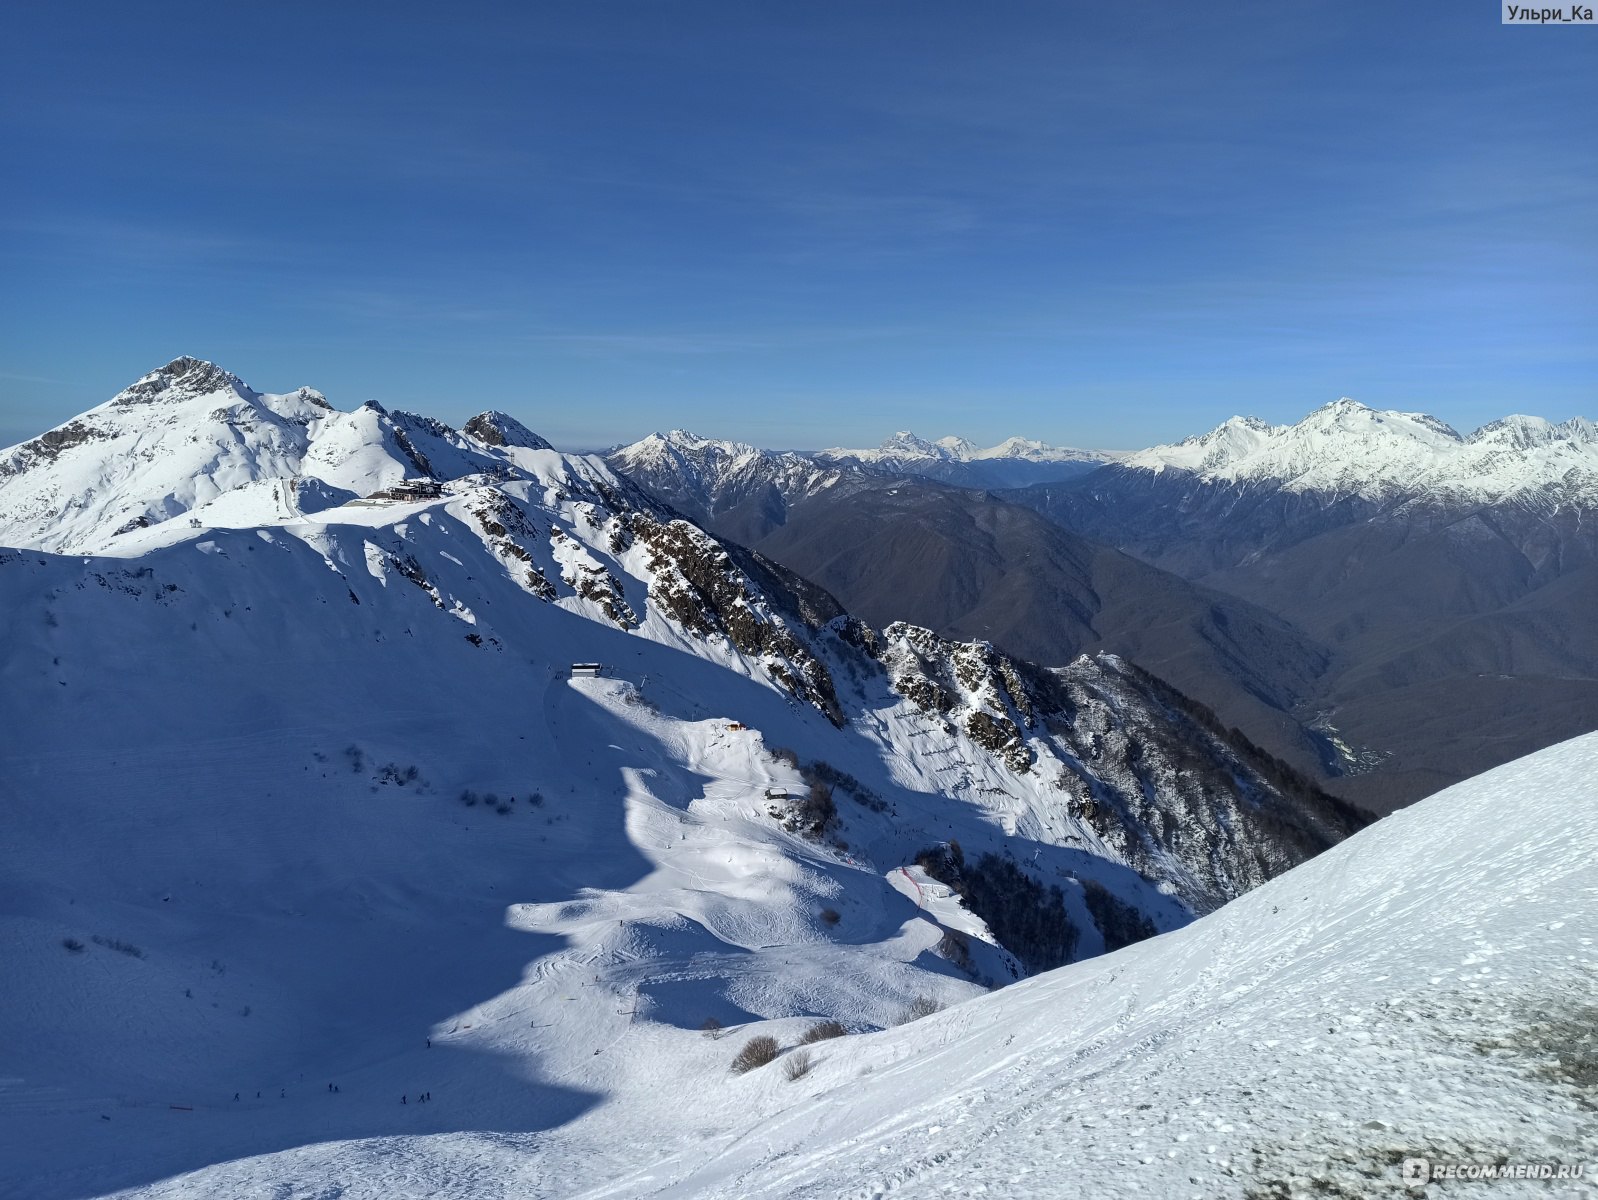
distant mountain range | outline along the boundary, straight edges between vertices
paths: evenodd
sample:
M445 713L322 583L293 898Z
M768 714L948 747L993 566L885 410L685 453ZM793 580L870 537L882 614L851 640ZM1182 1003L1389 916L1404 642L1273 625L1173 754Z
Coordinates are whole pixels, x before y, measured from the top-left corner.
M1016 436L985 449L959 437L945 437L929 442L907 431L900 431L874 449L828 449L813 455L819 461L892 473L909 473L962 486L987 488L1012 487L1071 479L1124 456L1117 452L1055 447Z
M1127 454L1060 449L1016 437L986 449L953 437L930 441L900 432L875 450L773 451L672 430L609 453L614 488L628 483L719 536L760 551L835 594L846 608L878 626L906 620L955 639L985 639L1019 658L1063 666L1081 653L1118 653L1198 698L1265 748L1347 797L1379 811L1562 737L1598 727L1598 631L1589 600L1598 590L1593 511L1598 508L1598 426L1510 416L1464 436L1429 415L1377 411L1343 398L1288 426L1237 416L1204 435ZM460 429L372 404L342 414L312 389L264 396L210 363L184 358L140 380L105 404L0 455L0 511L7 540L63 553L113 550L140 530L185 515L204 521L270 492L281 512L315 513L409 476L514 478L549 445L505 414L483 414ZM1015 488L985 482L1037 470L1057 477Z
M1015 438L990 452L898 434L877 451L778 454L676 434L644 440L610 455L617 471L726 536L764 550L876 620L902 615L956 636L980 635L1038 661L1059 662L1088 647L1124 653L1204 700L1261 742L1351 798L1381 810L1598 724L1598 622L1592 615L1598 476L1598 429L1591 421L1509 416L1464 436L1432 416L1370 409L1345 397L1288 426L1240 416L1183 442L1126 454L1056 451L1069 479L960 495L938 487L981 458L1023 445ZM1159 570L1140 573L1103 554L1112 546ZM1053 532L1006 509L1028 507L1055 527Z
M1206 434L1124 456L1124 465L1133 470L1186 472L1207 483L1260 483L1289 490L1449 506L1517 501L1536 506L1598 503L1598 425L1581 417L1557 425L1539 417L1513 416L1494 421L1464 437L1439 419L1423 414L1373 410L1347 397L1318 409L1294 425L1272 426L1253 418L1235 417Z

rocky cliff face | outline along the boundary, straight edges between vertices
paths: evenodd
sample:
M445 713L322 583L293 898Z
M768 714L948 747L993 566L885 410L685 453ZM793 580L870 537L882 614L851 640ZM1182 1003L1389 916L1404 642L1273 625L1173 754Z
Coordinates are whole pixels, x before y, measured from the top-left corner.
M1049 670L1012 659L984 643L954 643L920 628L896 623L880 633L848 620L839 625L839 636L882 665L892 689L928 716L960 734L1015 775L1030 778L1044 791L1041 803L1088 828L1123 860L1152 878L1168 880L1197 911L1206 911L1322 851L1369 822L1369 815L1332 797L1216 719L1211 711L1115 655L1084 656L1064 668Z

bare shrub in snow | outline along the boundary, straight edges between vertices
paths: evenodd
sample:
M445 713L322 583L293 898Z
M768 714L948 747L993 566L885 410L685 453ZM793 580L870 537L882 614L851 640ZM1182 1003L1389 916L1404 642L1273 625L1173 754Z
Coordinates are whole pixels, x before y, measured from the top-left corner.
M63 938L62 944L69 952L76 953L81 953L85 948L85 944L79 939L72 937Z
M713 1016L706 1018L700 1027L707 1037L715 1039L720 1037L724 1028L723 1022Z
M772 759L781 764L797 769L799 764L799 759L797 753L791 749L784 747L772 748L769 752Z
M838 925L841 920L841 914L836 910L829 907L821 910L819 917L823 924L832 927Z
M793 1053L785 1059L784 1072L786 1078L790 1081L796 1081L809 1073L813 1065L813 1061L808 1051L801 1050Z
M801 1043L806 1045L845 1036L849 1032L843 1024L835 1020L825 1020L812 1025L802 1036Z
M732 1062L732 1071L741 1074L772 1062L778 1056L779 1048L776 1038L766 1035L759 1035L747 1041Z
M924 995L918 995L907 1007L898 1024L909 1023L938 1012L942 1009L942 1004L935 999Z
M114 938L94 934L91 939L97 944L132 957L141 958L145 955L143 950L133 944Z

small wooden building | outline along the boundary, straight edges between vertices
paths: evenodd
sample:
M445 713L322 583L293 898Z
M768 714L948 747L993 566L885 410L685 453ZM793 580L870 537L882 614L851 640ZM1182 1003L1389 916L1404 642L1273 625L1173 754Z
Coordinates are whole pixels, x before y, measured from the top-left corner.
M439 498L442 494L442 484L432 479L405 479L389 487L388 492L390 497L397 500L422 499Z

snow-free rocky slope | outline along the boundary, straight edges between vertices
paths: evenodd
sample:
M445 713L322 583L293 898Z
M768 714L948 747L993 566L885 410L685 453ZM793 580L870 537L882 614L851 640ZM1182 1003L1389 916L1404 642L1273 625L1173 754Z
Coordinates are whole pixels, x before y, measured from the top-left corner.
M880 461L821 464L814 457L720 442L678 431L646 438L606 458L619 474L716 535L750 546L831 591L849 611L880 626L903 619L958 640L979 638L1030 661L1060 666L1087 652L1122 655L1197 698L1272 753L1313 772L1324 757L1324 740L1295 710L1315 692L1330 655L1321 644L1259 607L1183 579L1110 547L1080 538L1026 507L906 472L885 472Z
M1302 630L1332 652L1317 693L1304 698L1304 716L1326 733L1335 791L1368 806L1384 809L1560 739L1598 727L1598 625L1591 600L1598 590L1598 429L1581 417L1557 424L1533 417L1511 416L1464 436L1427 415L1373 410L1344 398L1287 427L1239 417L1198 438L1139 452L1080 481L1004 492L1005 499L1032 507L1069 530L1127 551L1188 579L1254 601Z
M822 1017L861 1031L892 1025L920 995L951 1003L1036 970L1183 925L1343 838L1359 820L1220 726L1208 712L1124 661L1100 655L1052 672L903 623L875 631L781 567L674 518L596 459L561 455L508 418L486 413L460 429L371 406L343 414L309 393L258 394L213 365L182 358L75 422L2 455L0 601L9 623L0 654L0 939L3 943L0 1194L42 1199L104 1194L235 1159L357 1139L379 1154L407 1145L481 1145L487 1158L452 1168L462 1196L495 1186L492 1145L512 1154L518 1194L563 1194L682 1151L704 1128L660 1118L662 1096L723 1095L732 1052L753 1031L790 1038ZM396 482L425 473L442 483L438 497L394 499ZM271 1191L260 1183L197 1182L194 1195ZM604 663L600 678L572 677L572 663ZM720 1041L698 1032L708 1019L735 1030Z

